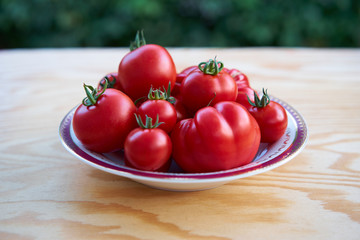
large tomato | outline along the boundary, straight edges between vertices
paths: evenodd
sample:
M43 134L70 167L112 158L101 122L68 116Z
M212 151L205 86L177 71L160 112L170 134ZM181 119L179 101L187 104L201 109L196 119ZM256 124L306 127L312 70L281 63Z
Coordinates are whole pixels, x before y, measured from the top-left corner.
M122 88L127 95L134 101L147 95L151 86L156 89L161 89L168 86L170 81L171 89L174 85L176 80L176 69L172 58L168 51L163 47L155 44L146 44L144 40L140 41L138 35L135 42L137 42L129 53L124 56L119 65L118 72L118 78Z
M177 164L186 172L209 172L229 169L246 164L252 161L258 150L260 142L260 130L256 121L243 106L235 102L225 101L216 104L212 107L206 107L199 110L193 119L186 119L179 122L175 127L171 135L173 143L173 157Z
M288 123L287 115L285 109L278 103L270 100L270 98L267 93L267 91L263 89L263 95L261 100L258 95L254 92L254 101L248 101L252 105L247 108L250 113L256 120L260 127L261 133L261 142L272 143L278 140L282 137L286 130Z
M219 102L224 101L235 101L237 94L238 90L236 84L234 80L227 72L222 70L223 64L215 59L207 62L200 63L198 69L191 71L185 78L182 82L181 87L181 100L183 104L190 113L194 114L199 109L209 105L213 105Z
M126 163L131 166L138 169L142 170L151 171L160 171L169 167L170 160L172 149L172 143L170 138L166 132L159 128L157 128L158 124L158 119L153 125L152 118L146 116L146 123L144 124L141 119L141 117L137 116L137 119L140 127L135 129L129 133L126 139L125 144L124 150Z
M87 96L76 110L73 117L73 127L75 135L86 148L93 151L101 153L110 152L122 149L124 144L125 139L129 132L136 127L136 120L134 115L136 112L136 107L130 98L120 91L115 89L107 89L106 83L101 92L99 92L91 86L85 85L84 86Z

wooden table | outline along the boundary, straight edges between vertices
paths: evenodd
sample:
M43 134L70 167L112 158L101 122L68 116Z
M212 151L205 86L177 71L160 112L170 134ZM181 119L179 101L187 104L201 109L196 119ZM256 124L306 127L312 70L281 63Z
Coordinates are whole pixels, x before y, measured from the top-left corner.
M60 49L0 50L0 84L1 88L0 119L0 239L219 239L360 239L360 49L246 48L233 49L201 48L168 48L179 70L215 56L229 67L239 68L247 74L254 88L268 87L269 93L284 100L298 110L307 121L310 135L307 147L291 161L280 167L268 172L234 181L214 189L195 192L172 192L153 189L122 177L109 174L86 165L65 150L58 137L58 127L65 114L84 98L82 83L95 84L108 72L116 71L119 62L128 50L124 48L112 49Z

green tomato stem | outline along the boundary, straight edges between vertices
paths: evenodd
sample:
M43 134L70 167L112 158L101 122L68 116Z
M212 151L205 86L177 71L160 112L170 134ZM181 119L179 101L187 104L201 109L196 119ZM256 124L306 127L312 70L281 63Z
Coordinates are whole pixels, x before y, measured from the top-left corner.
M139 32L138 30L135 38L135 40L130 43L130 51L132 51L142 46L146 45L146 41L143 33L143 30L142 30Z
M249 96L247 96L248 101L251 105L255 107L262 108L266 107L271 101L270 102L270 98L267 93L267 88L266 91L263 87L263 95L260 99L255 90L254 93L254 102L250 100Z
M104 93L108 86L108 80L109 79L105 78L105 82L102 91L98 93L97 91L98 90L93 87L89 85L83 84L84 89L87 96L83 99L82 104L85 106L91 106L96 104L99 97Z
M224 64L221 62L216 60L216 56L214 59L210 59L209 61L205 62L201 62L198 66L199 69L205 74L206 74L210 75L215 76L224 68Z
M152 118L146 115L145 124L143 122L140 115L135 113L135 115L134 113L137 122L140 128L145 129L152 129L156 128L160 125L164 123L163 122L159 122L159 116L158 114L156 120L154 124L152 122Z

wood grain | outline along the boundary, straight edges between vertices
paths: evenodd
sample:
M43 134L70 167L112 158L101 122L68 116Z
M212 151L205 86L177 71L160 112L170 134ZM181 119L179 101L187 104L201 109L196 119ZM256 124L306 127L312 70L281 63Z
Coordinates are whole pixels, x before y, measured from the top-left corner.
M96 170L80 162L64 149L58 137L58 126L64 115L83 98L82 83L96 84L103 75L116 70L127 49L117 48L113 49L60 49L0 50L0 84L1 88L0 123L0 239L214 239L359 239L360 229L360 49L252 48L225 49L209 48L168 48L179 70L215 56L229 67L239 68L247 74L254 88L268 87L269 93L286 101L298 110L305 118L309 127L310 136L308 144L304 151L287 164L266 173L231 182L221 187L206 191L178 193L152 189L127 179Z

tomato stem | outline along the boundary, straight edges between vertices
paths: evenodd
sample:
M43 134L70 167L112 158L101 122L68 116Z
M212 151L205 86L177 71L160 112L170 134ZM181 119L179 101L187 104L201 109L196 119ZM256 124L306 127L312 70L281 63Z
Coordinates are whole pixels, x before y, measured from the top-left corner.
M98 92L98 90L91 86L84 83L83 86L87 96L83 99L82 104L85 106L91 106L96 104L99 97L104 93L108 86L108 79L106 76L105 81L102 91L101 89L101 92Z
M156 120L154 124L152 122L152 118L146 115L145 125L143 122L140 115L139 115L135 113L135 115L134 113L137 122L140 127L144 129L151 129L156 128L160 125L164 123L163 122L159 122L159 116L158 114Z
M214 92L214 96L209 102L207 106L210 106L213 101L214 100L216 96L216 92Z
M104 81L100 81L100 85L101 89L103 89L106 83L105 79L106 81L107 79L108 83L107 88L114 88L114 86L116 82L116 78L115 76L111 74L110 76L111 76L113 80L111 82L110 79L106 76L101 80L105 80Z
M169 82L168 88L166 91L165 87L163 87L164 91L162 91L159 89L155 89L155 90L151 87L149 92L148 95L148 99L151 100L165 100L173 104L175 101L174 97L172 97L170 96L171 92L171 82Z
M249 96L247 95L248 102L253 106L255 107L262 108L267 106L270 102L270 98L267 93L267 88L266 91L263 87L263 95L260 99L255 90L254 93L254 102L250 100Z
M214 76L218 74L223 69L224 65L221 61L217 61L215 56L215 58L210 60L206 62L201 62L198 66L199 69L205 74L212 75Z
M146 45L146 41L144 35L143 30L139 31L137 31L135 38L135 40L130 43L130 51L132 51L142 46Z

